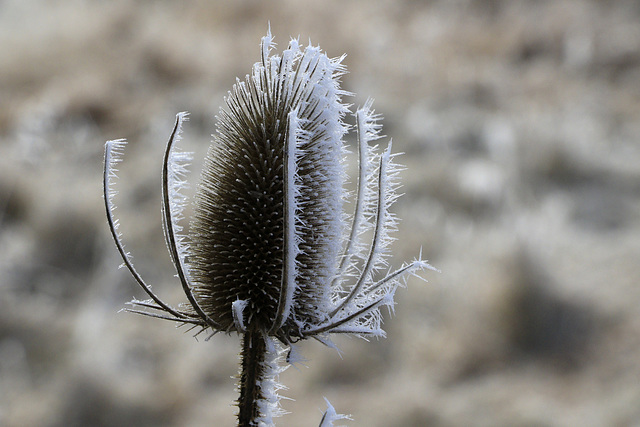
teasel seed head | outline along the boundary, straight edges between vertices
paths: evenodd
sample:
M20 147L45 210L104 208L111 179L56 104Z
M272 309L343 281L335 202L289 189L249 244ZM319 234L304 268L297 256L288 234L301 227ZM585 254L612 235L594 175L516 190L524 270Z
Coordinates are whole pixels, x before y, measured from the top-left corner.
M316 46L301 47L295 38L280 55L272 55L272 38L270 32L261 42L261 58L244 80L237 80L219 114L214 142L207 154L194 200L193 216L186 233L183 224L187 165L191 157L177 148L186 113L180 113L166 149L163 165L163 224L167 245L189 304L177 309L162 301L136 271L116 228L113 184L125 141L110 141L106 144L104 189L107 215L115 241L126 266L151 299L132 302L132 311L219 332L255 332L278 339L285 347L310 336L330 345L329 333L383 336L381 306L392 308L395 291L410 276L432 267L420 257L393 270L388 267L387 260L398 218L389 209L398 196L400 166L394 160L390 142L385 149L378 146L381 118L373 111L371 99L355 112L359 166L355 193L345 191L347 149L343 139L350 127L343 121L350 108L342 99L352 94L340 89L340 78L346 71L341 58L330 58ZM355 207L345 214L345 202Z
M381 307L393 308L395 291L411 276L431 267L421 256L393 271L386 263L398 220L389 209L398 196L400 166L395 163L390 142L385 149L377 146L381 126L369 100L355 112L358 160L355 193L345 191L347 150L343 138L350 128L343 120L350 107L341 100L350 94L340 89L339 80L344 73L343 58L331 58L312 45L303 48L293 39L281 55L272 55L272 38L269 32L261 44L261 59L243 81L237 80L220 112L214 141L206 156L194 199L193 215L187 231L184 226L188 165L193 155L177 148L187 113L179 114L165 150L162 168L162 223L167 246L188 303L175 308L157 296L136 270L122 240L114 213L114 183L126 140L108 141L105 148L104 195L108 224L123 262L150 299L132 301L129 311L174 321L212 332L236 332L242 335L241 372L239 378L238 425L273 425L273 417L280 414L277 377L283 369L280 361L285 353L289 364L299 359L292 344L302 339L313 338L333 347L329 334L342 333L364 336L383 336ZM337 414L329 403L320 425L329 426L346 416ZM345 213L346 202L354 207Z
M308 324L318 324L326 320L331 279L336 275L343 226L342 215L345 148L341 140L347 129L342 120L347 108L342 102L337 80L343 69L339 59L330 59L312 46L301 51L294 40L281 57L269 55L270 41L267 37L263 42L263 58L244 81L236 83L226 100L227 108L220 113L216 139L206 158L196 197L196 208L190 231L190 265L196 298L207 313L226 330L237 328L232 307L235 300L245 301L244 325L280 337L285 343L301 337L301 326Z

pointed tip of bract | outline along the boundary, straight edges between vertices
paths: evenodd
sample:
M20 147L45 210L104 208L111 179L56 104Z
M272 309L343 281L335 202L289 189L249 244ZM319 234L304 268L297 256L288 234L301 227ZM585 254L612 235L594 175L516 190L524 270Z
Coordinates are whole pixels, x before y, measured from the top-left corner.
M126 139L118 139L114 140L110 140L105 143L105 165L109 172L113 172L117 171L115 167L117 163L121 162L124 149L127 144L128 143Z
M427 260L423 258L423 249L421 246L420 249L418 256L414 261L416 264L417 270L429 270L434 271L441 274L441 270L437 268L430 264Z
M261 38L262 60L262 65L266 64L269 57L270 51L275 45L274 41L274 37L272 36L270 23L269 21L268 27L267 34Z
M121 139L110 140L105 143L105 146L111 147L113 150L124 147L127 143L127 140L123 138L119 138Z
M117 168L118 163L122 162L125 147L127 144L127 139L118 139L114 140L110 140L105 143L104 160L104 192L103 197L105 197L106 206L111 213L115 210L116 206L113 204L113 200L117 192L114 188L114 182L117 178L118 169ZM116 230L118 226L118 221L114 219L113 222Z
M232 303L232 310L234 322L236 330L243 333L246 332L244 320L244 314L243 312L249 301L245 300L238 299Z

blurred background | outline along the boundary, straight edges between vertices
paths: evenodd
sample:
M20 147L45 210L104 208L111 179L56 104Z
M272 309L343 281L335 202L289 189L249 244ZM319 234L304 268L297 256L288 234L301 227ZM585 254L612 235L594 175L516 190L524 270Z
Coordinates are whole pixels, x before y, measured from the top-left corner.
M0 2L0 426L234 426L238 340L236 336L197 337L166 322L118 312L129 299L144 296L121 265L105 221L101 189L103 144L107 139L126 138L130 141L120 175L117 216L139 272L173 305L184 300L164 247L160 213L160 161L177 112L191 111L183 145L203 158L215 127L214 117L237 76L243 79L259 56L259 42L270 24L280 51L292 36L320 45L331 57L348 53L343 88L357 94L349 101L358 107L370 96L385 119L383 133L394 138L394 150L404 152L404 195L394 207L401 220L392 264L413 258L420 250L442 273L427 272L428 284L416 279L397 294L396 316L386 323L387 339L369 342L341 337L336 340L343 356L313 341L299 347L308 362L282 374L286 411L279 425L318 426L326 396L340 413L352 414L351 426L640 426L640 3L636 0L557 0L246 1L4 0ZM192 181L197 180L200 162L196 159Z

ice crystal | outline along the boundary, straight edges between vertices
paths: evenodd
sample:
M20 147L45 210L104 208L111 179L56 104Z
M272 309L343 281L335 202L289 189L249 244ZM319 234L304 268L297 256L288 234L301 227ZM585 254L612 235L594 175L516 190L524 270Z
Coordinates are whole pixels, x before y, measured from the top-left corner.
M215 332L261 335L271 348L276 338L285 349L301 339L314 338L331 346L331 333L344 333L362 336L383 336L381 307L393 307L395 290L410 276L431 267L421 256L393 271L387 261L398 219L389 209L398 196L400 166L396 164L390 141L384 149L379 144L381 125L369 99L355 113L358 159L355 193L345 190L347 149L343 138L350 128L343 120L350 108L341 98L352 95L340 89L340 76L346 72L342 57L332 59L312 44L302 48L294 38L280 55L272 55L273 42L270 33L261 42L261 58L244 80L238 80L225 99L227 107L220 110L214 142L206 157L194 201L194 214L188 228L182 225L189 154L176 148L187 113L180 113L166 148L162 170L163 225L167 246L188 302L184 308L174 308L160 299L137 272L124 248L113 211L115 169L126 143L123 139L106 142L104 186L107 216L117 246L128 269L151 299L131 302L131 311L192 325ZM258 362L273 366L274 359ZM347 214L344 205L354 205Z

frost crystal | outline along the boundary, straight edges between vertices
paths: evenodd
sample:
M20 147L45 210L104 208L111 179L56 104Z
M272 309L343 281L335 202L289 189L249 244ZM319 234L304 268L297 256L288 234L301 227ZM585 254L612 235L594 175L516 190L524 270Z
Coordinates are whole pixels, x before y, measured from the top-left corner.
M395 163L390 143L384 148L378 147L381 126L369 100L355 112L359 169L355 194L345 191L347 150L343 138L350 128L343 120L350 108L341 98L352 95L340 89L339 79L346 71L341 58L330 58L316 46L301 47L296 39L279 55L272 55L272 38L269 33L261 42L261 60L253 66L251 74L236 82L219 114L216 135L205 160L194 202L194 214L187 232L182 222L186 198L181 191L187 186L186 175L190 155L175 148L187 115L180 112L165 151L163 167L163 224L167 245L188 302L187 309L175 309L155 295L135 270L121 240L113 213L115 167L122 157L123 139L106 143L104 188L108 219L117 246L128 269L151 299L146 301L132 301L132 311L211 330L244 334L249 352L258 335L266 352L274 348L274 338L285 348L302 339L313 338L331 346L330 333L346 333L361 336L383 336L381 309L384 305L392 309L394 292L409 276L433 267L419 257L395 270L389 268L387 260L398 220L389 209L397 198L399 164ZM273 372L274 359L255 356L254 362ZM276 394L262 393L262 401L274 402ZM263 407L256 410L270 420ZM355 207L345 214L346 203ZM258 386L244 392L260 392Z

